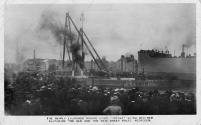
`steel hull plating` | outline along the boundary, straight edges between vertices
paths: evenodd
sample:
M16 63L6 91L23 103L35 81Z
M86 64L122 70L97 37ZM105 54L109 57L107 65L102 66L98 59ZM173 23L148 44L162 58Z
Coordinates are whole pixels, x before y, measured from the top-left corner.
M150 57L149 55L141 53L140 52L138 56L139 64L139 71L143 72L143 69L146 74L159 75L169 75L177 77L179 79L191 80L195 80L196 78L196 59L195 57L187 58L166 58Z

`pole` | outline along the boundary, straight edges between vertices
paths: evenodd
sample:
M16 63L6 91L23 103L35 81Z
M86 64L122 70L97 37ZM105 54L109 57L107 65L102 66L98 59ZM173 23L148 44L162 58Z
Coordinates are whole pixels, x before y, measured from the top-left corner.
M83 62L84 60L84 51L83 38L83 30L84 29L80 28L81 36L81 44L82 56Z
M64 35L63 48L63 53L62 66L63 70L64 69L64 65L65 61L64 63L65 58L65 54L66 42L66 33L67 19L67 15L66 13L65 24L65 31Z
M84 60L84 56L83 43L83 29L84 17L84 13L81 13L80 22L81 20L82 25L80 29L81 35L81 47L82 53L82 57Z
M66 17L65 26L65 41L67 41L67 37L66 39L67 35L68 29L70 33L69 37L70 36L69 40L72 41L71 37L71 33L70 24L68 20L68 17L69 13L66 13ZM66 47L68 55L69 61L71 61L70 52L69 47L68 49L68 45L66 42ZM69 26L68 27L68 25L69 25Z

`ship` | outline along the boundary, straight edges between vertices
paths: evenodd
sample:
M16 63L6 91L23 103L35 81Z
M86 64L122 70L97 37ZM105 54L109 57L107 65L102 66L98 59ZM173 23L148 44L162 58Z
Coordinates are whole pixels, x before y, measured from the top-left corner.
M196 78L196 56L195 52L194 55L185 55L184 48L185 50L185 45L182 45L182 51L180 56L176 57L177 56L172 56L168 50L164 51L152 50L142 50L138 51L138 55L139 71L145 74L146 74L147 77L151 79L157 78L158 79L169 79L188 80L195 80Z

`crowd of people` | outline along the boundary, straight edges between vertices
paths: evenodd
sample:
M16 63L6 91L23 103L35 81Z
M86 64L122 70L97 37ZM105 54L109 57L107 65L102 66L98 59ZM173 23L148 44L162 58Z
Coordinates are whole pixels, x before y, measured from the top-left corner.
M63 78L59 78L55 77L54 73L21 73L16 77L16 81L10 88L9 80L5 79L5 109L6 113L13 115L136 115L177 114L196 114L196 99L194 93L185 93L180 91L164 90L166 91L152 90L146 90L138 87L134 88L127 89L123 88L111 88L92 86L82 86L76 83L76 79Z

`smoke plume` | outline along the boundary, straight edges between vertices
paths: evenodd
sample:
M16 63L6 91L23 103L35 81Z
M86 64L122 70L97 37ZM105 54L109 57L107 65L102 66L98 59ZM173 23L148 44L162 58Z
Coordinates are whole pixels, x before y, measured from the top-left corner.
M81 47L80 42L77 42L75 33L73 33L67 30L66 32L64 25L58 20L59 15L55 12L49 11L44 11L41 15L39 26L39 30L44 31L50 31L53 36L57 42L58 43L62 45L63 45L63 40L65 35L66 35L68 42L65 46L70 48L70 52L72 53L73 61L79 64L80 68L82 68L84 67L83 63L84 59L84 56L82 56L81 49ZM70 40L73 43L71 44L70 45ZM65 17L64 18L65 20Z
M79 63L80 68L82 68L83 70L84 66L84 62L85 54L83 53L82 53L81 49L81 45L78 43L73 43L71 46L70 50L71 50L73 58L73 61L77 63L78 65ZM81 55L83 54L83 56Z
M73 41L75 40L76 36L75 34L67 30L65 33L65 28L63 24L57 19L59 19L59 15L55 12L51 11L44 11L41 15L39 26L39 30L46 31L50 31L55 38L56 40L59 44L63 44L63 39L66 32L67 39Z

